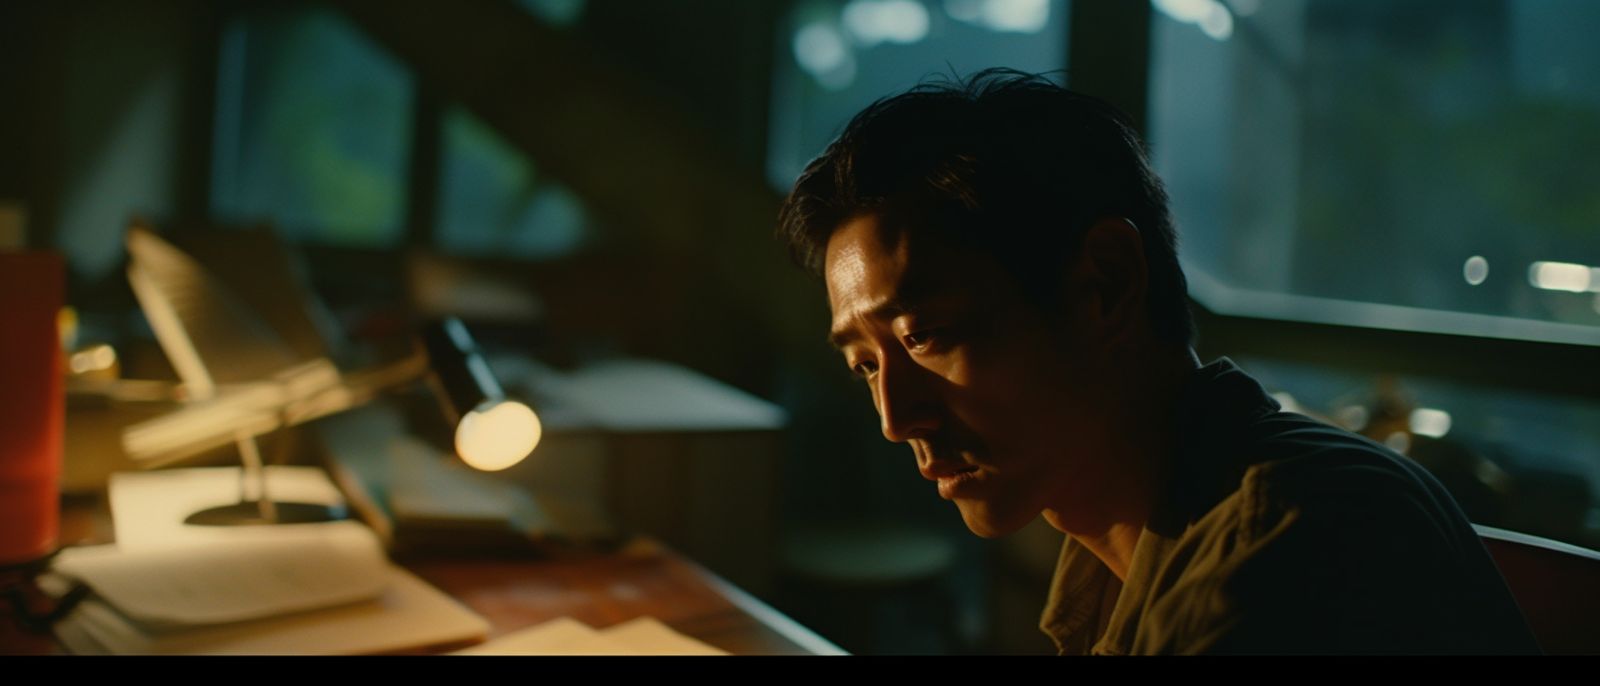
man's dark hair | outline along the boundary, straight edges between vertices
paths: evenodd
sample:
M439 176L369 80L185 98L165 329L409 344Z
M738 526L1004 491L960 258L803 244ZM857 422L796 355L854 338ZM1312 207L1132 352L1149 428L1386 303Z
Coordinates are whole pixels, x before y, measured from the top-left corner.
M1188 345L1194 328L1186 301L1186 282L1177 258L1175 233L1162 183L1150 168L1144 147L1124 114L1104 101L1062 88L1042 77L1007 69L987 69L964 80L925 82L906 92L876 101L852 119L840 136L804 170L780 211L778 231L798 263L820 274L828 240L834 231L851 218L868 213L912 224L929 223L990 252L1013 274L1036 303L1049 304L1058 292L1061 269L1080 248L1085 230L1102 217L1122 217L1132 222L1141 235L1148 268L1149 314L1154 332L1163 341Z

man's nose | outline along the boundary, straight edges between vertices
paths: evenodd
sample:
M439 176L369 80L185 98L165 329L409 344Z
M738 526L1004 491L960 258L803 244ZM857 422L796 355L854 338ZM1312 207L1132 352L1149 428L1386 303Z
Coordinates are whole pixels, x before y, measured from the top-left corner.
M898 443L929 435L938 429L940 414L939 398L932 373L909 360L886 361L882 363L878 372L877 403L883 434L887 440Z

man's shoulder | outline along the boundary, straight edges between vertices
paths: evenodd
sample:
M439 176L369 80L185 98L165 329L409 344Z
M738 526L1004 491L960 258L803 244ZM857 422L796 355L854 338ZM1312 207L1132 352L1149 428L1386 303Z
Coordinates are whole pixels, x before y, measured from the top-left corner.
M1251 426L1240 447L1246 464L1240 486L1243 495L1281 506L1308 506L1324 502L1373 505L1396 501L1407 502L1465 520L1444 487L1425 468L1391 449L1362 436L1293 413L1279 412L1260 419Z
M1240 453L1221 497L1203 512L1196 512L1175 543L1164 577L1169 587L1207 588L1245 598L1283 598L1282 583L1305 584L1356 596L1391 596L1394 590L1442 583L1441 579L1483 576L1491 564L1473 527L1442 485L1418 464L1373 441L1294 413L1274 412L1255 420L1230 447Z
M1389 448L1364 437L1297 413L1285 412L1256 380L1224 358L1197 371L1186 389L1180 426L1185 443L1179 454L1174 489L1199 492L1179 496L1179 504L1192 517L1203 514L1215 505L1304 506L1369 505L1381 498L1409 502L1459 517L1459 510L1443 487L1424 468Z
M1244 470L1235 490L1193 522L1176 543L1155 584L1161 591L1149 611L1139 649L1155 652L1523 652L1531 649L1524 624L1470 523L1435 479L1419 466L1379 444L1303 417L1281 413L1258 421L1263 432L1240 445L1260 451Z
M1301 415L1282 411L1250 377L1224 363L1193 394L1187 444L1177 460L1171 511L1185 513L1183 525L1166 515L1157 522L1163 549L1135 648L1141 652L1524 652L1533 646L1517 610L1474 528L1443 486L1419 464L1374 441Z
M1334 651L1519 652L1529 648L1526 629L1474 528L1441 484L1419 465L1378 443L1298 415L1278 413L1260 419L1246 444L1258 451L1239 480L1238 488L1190 528L1178 545L1188 563L1168 571L1191 598L1174 600L1191 613L1197 607L1221 603L1239 612L1273 618L1253 637L1231 648L1249 650L1275 645L1270 627L1301 632ZM1305 624L1312 615L1327 620L1314 626Z
M1278 412L1255 421L1239 446L1246 462L1237 489L1222 503L1241 509L1237 524L1263 530L1281 527L1285 518L1300 522L1302 528L1325 532L1330 538L1359 541L1376 536L1398 539L1424 533L1447 545L1477 542L1476 535L1464 513L1437 479L1419 464L1372 440L1297 414Z

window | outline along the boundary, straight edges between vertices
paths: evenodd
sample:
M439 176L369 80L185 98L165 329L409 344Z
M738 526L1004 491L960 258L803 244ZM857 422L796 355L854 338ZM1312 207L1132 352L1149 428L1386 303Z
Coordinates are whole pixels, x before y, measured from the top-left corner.
M1497 337L1600 345L1600 176L1600 78L1600 48L1586 28L1600 24L1600 5L1582 0L1437 0L1396 3L1383 0L1154 0L1150 133L1158 170L1169 183L1196 299L1223 313Z
M443 251L461 255L535 258L559 256L572 253L589 233L589 220L581 202L570 190L540 173L526 156L508 144L495 132L463 109L449 109L442 120L444 126L439 212L435 241Z
M1532 359L1537 340L1588 351L1600 340L1600 156L1600 48L1585 30L1600 23L1600 5L1579 0L1153 0L1149 133L1157 169L1168 184L1194 300L1215 313L1264 320L1286 320L1457 336L1386 336L1389 362L1418 357L1445 337L1516 359L1480 355L1483 366L1502 364L1550 378L1590 373L1581 363L1570 369ZM1313 353L1270 342L1255 349L1272 357L1239 356L1241 363L1300 409L1384 441L1433 470L1476 521L1596 547L1600 538L1600 394L1554 395L1386 372L1384 363L1323 365Z
M590 232L588 217L579 199L565 187L538 172L530 159L463 108L446 108L442 116L418 118L416 87L409 69L376 46L357 28L331 9L291 5L249 10L235 15L222 36L212 199L214 213L229 223L268 222L292 240L349 247L394 247L406 239L408 191L437 193L436 215L424 221L440 250L464 256L550 257L572 253ZM412 143L421 140L440 144L437 187L410 189ZM577 0L528 0L524 6L546 20L568 25L579 20L585 3ZM440 136L415 136L414 126L440 126Z
M786 192L807 164L838 134L852 115L882 96L903 90L932 75L966 75L987 67L1002 66L1033 72L1055 72L1067 67L1067 2L1061 0L875 0L815 0L799 3L779 27L768 160L769 183Z
M228 222L267 222L292 239L361 247L393 246L402 239L414 96L410 73L330 9L289 6L252 10L233 17L222 38L214 152L212 204L214 213Z

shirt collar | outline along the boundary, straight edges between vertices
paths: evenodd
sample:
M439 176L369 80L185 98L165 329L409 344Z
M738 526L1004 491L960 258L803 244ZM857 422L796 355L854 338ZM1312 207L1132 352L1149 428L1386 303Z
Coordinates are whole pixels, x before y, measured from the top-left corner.
M1249 427L1263 417L1279 411L1281 407L1254 378L1245 373L1228 358L1224 357L1193 372L1181 391L1172 422L1176 429L1175 451L1150 521L1145 528L1171 538L1179 537L1187 527L1236 489L1245 470L1254 458L1243 446L1250 434Z
M1039 626L1052 639L1062 654L1125 653L1132 645L1137 608L1143 605L1151 580L1187 528L1236 488L1250 456L1235 447L1250 423L1281 408L1255 380L1225 357L1192 372L1176 402L1176 416L1170 419L1177 431L1176 450L1152 515L1140 535L1124 585L1089 549L1068 536L1063 544ZM1098 634L1102 624L1109 625L1103 636Z

